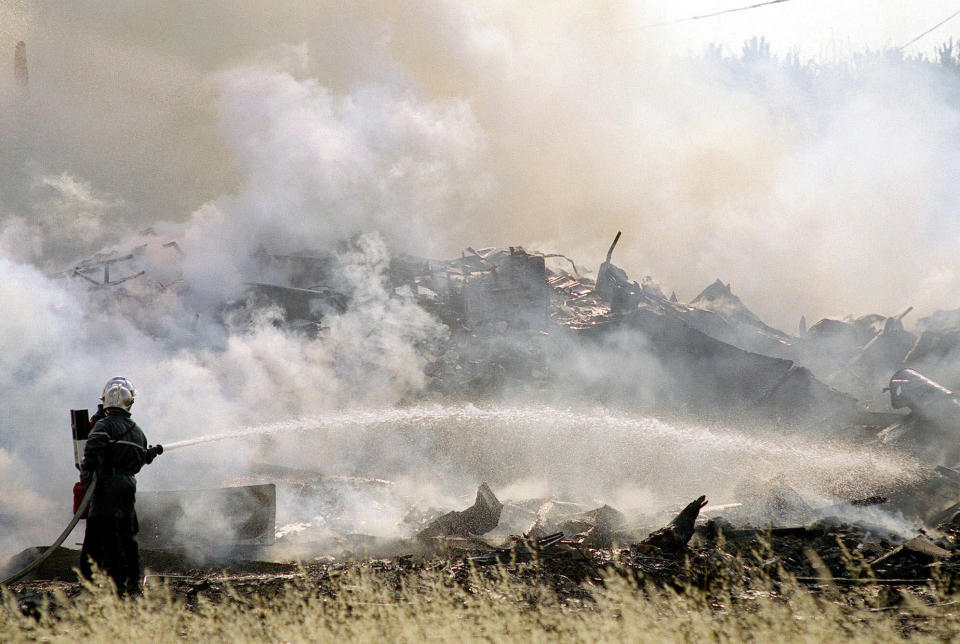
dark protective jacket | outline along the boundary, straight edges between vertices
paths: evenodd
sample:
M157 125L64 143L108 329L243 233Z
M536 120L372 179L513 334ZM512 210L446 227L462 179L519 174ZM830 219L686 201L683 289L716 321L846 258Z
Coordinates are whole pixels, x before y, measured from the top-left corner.
M111 409L94 427L88 436L81 468L81 481L87 485L95 472L99 475L89 511L89 517L135 518L136 475L148 461L147 442L143 432L132 419L130 413L122 410Z

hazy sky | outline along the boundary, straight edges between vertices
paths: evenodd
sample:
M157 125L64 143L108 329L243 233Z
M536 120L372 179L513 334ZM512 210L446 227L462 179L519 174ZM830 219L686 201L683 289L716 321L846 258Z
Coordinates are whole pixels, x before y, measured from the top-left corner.
M957 2L942 0L907 2L895 0L787 0L780 3L739 12L649 29L650 37L677 51L698 51L705 43L716 42L737 50L744 41L757 35L764 35L777 53L797 52L802 58L829 59L870 48L900 47L960 9ZM763 0L692 0L638 2L638 23L652 24L756 4ZM935 47L952 37L960 35L960 15L904 50L909 54L932 53Z

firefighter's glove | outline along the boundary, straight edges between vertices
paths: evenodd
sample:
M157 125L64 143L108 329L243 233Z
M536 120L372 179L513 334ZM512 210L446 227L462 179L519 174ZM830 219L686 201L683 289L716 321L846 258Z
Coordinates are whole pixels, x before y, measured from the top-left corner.
M149 446L146 451L146 463L149 464L155 459L155 457L163 453L163 449L162 445L156 445L152 446Z

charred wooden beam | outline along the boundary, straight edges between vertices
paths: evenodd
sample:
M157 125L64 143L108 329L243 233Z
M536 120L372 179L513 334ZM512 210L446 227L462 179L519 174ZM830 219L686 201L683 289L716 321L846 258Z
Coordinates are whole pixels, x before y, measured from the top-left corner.
M644 545L654 546L665 552L683 552L694 533L694 524L701 510L708 502L704 496L699 497L690 503L666 526L654 532L641 542Z
M497 527L503 506L487 484L483 483L479 488L473 506L463 511L452 511L439 517L433 521L423 530L415 536L419 541L427 541L440 537L466 537L482 535Z

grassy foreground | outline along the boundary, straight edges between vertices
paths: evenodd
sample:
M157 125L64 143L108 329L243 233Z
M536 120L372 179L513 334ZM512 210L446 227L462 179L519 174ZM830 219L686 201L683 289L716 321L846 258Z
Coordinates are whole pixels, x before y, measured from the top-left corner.
M259 579L254 592L235 582L201 583L206 592L186 592L155 579L138 600L118 600L107 584L54 590L32 615L24 614L12 593L5 590L0 615L0 641L89 642L135 641L156 643L182 641L245 642L362 641L653 641L823 641L835 638L854 641L953 640L960 634L960 598L936 590L936 584L906 592L877 586L853 591L826 584L813 590L784 576L743 587L734 579L711 592L690 588L679 591L641 584L613 569L600 584L585 582L582 593L558 593L550 585L538 583L535 570L515 567L451 573L422 570L412 574L382 574L361 566L325 574L322 580L306 571L281 579Z

